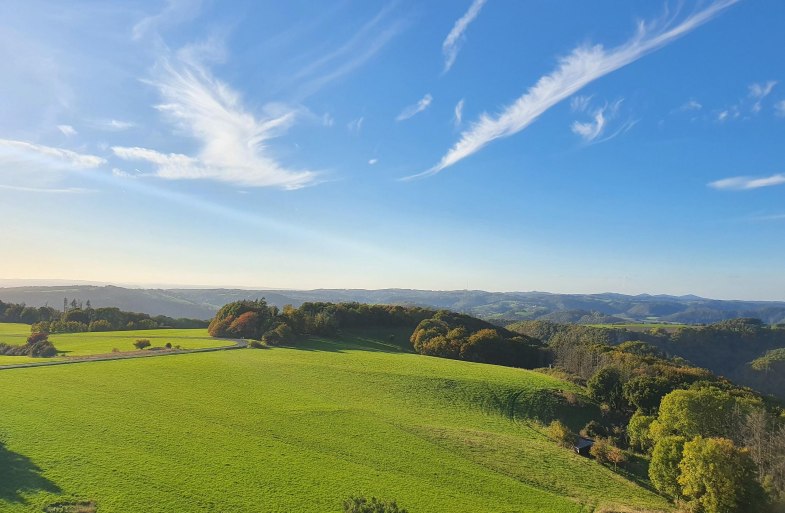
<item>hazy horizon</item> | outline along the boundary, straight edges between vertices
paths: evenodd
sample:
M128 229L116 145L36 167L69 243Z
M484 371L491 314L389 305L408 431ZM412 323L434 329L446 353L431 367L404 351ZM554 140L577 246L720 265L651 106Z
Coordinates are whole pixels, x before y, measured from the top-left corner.
M287 291L336 290L362 290L366 291L389 290L413 290L439 292L459 292L518 293L523 294L532 293L562 295L592 295L617 294L630 296L675 297L684 297L693 296L705 299L727 301L785 302L784 298L734 297L712 297L690 292L684 293L653 292L647 291L636 293L621 293L613 290L591 291L517 290L459 289L435 289L404 287L361 288L349 287L332 287L328 288L318 287L302 288L266 286L262 285L225 285L162 283L127 283L115 281L96 281L57 279L6 279L0 278L0 289L5 288L29 287L112 286L131 289L211 289L252 290Z

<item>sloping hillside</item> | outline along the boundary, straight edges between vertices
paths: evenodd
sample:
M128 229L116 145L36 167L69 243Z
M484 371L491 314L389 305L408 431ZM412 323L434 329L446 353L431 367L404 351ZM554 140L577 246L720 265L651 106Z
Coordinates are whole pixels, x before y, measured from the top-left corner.
M665 500L591 460L579 456L547 439L531 418L557 415L576 423L582 422L582 408L563 409L551 400L562 390L581 391L569 383L529 371L421 356L402 351L403 340L391 341L388 333L363 332L337 340L312 339L302 347L238 351L0 371L2 448L0 452L0 510L10 513L39 512L56 501L96 501L99 513L150 512L339 512L341 499L353 493L393 498L412 513L441 512L587 512L617 503L632 508L670 510Z

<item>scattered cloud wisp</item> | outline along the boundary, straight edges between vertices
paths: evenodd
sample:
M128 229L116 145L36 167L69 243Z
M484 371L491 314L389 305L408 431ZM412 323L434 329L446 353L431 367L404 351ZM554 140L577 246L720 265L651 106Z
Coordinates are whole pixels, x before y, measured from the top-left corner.
M411 118L419 113L424 111L431 105L433 98L431 94L427 94L422 98L415 104L408 106L396 117L396 121L403 121Z
M464 103L466 102L462 98L456 105L454 109L454 123L456 127L462 124Z
M93 155L78 153L70 150L41 145L22 141L4 139L0 139L0 157L22 158L26 160L38 160L45 161L49 168L82 169L96 168L107 163L104 158Z
M174 153L166 154L155 150L135 147L112 147L114 154L121 159L147 162L153 165L157 176L167 179L206 179L253 187L273 186L288 189L296 189L315 183L316 173L309 171L294 171L283 166L271 155L267 143L287 130L295 120L298 111L279 106L268 107L267 117L259 119L245 110L241 103L239 95L226 84L213 77L207 69L194 62L184 62L179 67L163 61L161 77L151 83L158 88L165 102L156 107L182 130L201 143L201 149L196 157Z
M467 11L461 18L457 20L453 27L443 42L442 49L445 61L443 73L449 72L454 63L464 38L464 34L470 24L479 14L487 0L474 0Z
M658 29L654 23L640 22L635 36L620 46L607 51L602 45L576 47L568 56L561 59L556 69L549 74L543 76L519 98L496 116L484 115L461 135L460 139L442 158L438 164L424 172L404 178L410 179L434 175L482 149L492 141L516 134L527 127L551 107L574 94L593 81L627 65L683 36L708 21L739 0L717 0L709 6L692 14L678 24L666 23L664 27Z
M742 176L726 178L709 183L708 186L719 190L749 190L785 184L785 174L777 174L767 177L756 177Z

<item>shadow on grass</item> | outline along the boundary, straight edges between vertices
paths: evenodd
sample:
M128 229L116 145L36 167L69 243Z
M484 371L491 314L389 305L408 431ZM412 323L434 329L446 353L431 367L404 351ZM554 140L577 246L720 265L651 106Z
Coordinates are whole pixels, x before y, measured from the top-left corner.
M302 339L291 345L281 346L291 349L307 351L313 351L343 353L349 351L365 351L389 353L408 353L412 352L408 339L393 331L380 337L376 334L367 334L360 331L347 331L333 337L319 336L310 336Z
M0 441L0 500L8 502L25 503L22 493L42 491L52 493L61 493L61 489L54 483L41 475L42 470L27 457L9 450Z

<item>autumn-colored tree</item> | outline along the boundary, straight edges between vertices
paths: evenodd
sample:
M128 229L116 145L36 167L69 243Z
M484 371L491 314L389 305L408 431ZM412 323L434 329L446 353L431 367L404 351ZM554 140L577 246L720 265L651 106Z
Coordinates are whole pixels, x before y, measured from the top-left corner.
M688 507L694 511L702 511L706 513L729 513L759 511L764 499L763 491L756 480L755 466L746 449L738 449L731 440L720 438L704 438L699 436L684 444L683 459L679 465L680 471L678 482L682 487L682 494L686 498Z
M652 483L656 489L667 496L675 499L681 497L681 486L678 481L680 473L679 465L682 459L683 450L686 439L682 436L667 436L658 440L653 450L649 470L649 476Z
M558 420L555 420L550 423L546 429L548 436L562 446L566 448L572 447L575 441L576 437L565 424Z

